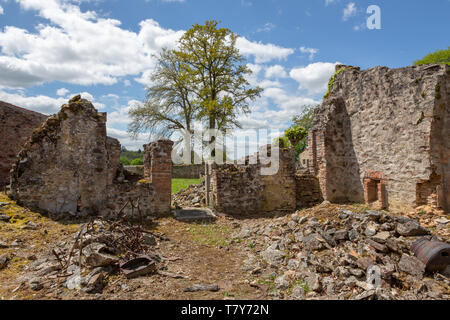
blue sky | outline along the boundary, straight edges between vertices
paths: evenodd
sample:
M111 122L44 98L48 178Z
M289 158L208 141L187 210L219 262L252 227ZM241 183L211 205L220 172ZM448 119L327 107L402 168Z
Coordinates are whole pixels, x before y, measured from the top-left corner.
M238 46L254 73L249 82L266 88L262 97L251 104L252 115L240 117L245 129L264 127L283 130L287 127L292 116L301 112L303 105L320 103L328 80L337 62L359 66L364 69L377 66L400 67L409 65L429 52L449 46L450 18L450 0L417 1L393 0L348 1L344 0L183 0L45 0L0 0L0 99L23 107L48 114L56 113L61 105L78 92L93 101L96 108L108 113L108 134L119 139L128 148L137 149L147 140L145 135L135 142L126 133L129 107L144 100L148 76L155 64L151 55L166 47L173 47L178 37L194 23L202 23L208 19L221 20L221 25L240 35ZM381 8L381 30L370 30L366 27L367 9L372 4Z

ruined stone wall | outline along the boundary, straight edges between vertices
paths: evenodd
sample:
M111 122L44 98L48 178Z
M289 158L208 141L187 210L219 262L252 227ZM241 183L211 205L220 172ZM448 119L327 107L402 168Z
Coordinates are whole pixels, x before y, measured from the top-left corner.
M290 149L280 148L278 166L279 164L279 169L276 174L270 175L261 175L261 181L263 186L262 191L262 197L263 201L262 210L264 212L278 211L282 210L289 211L294 211L296 207L296 179L295 181L296 164L294 151ZM268 164L271 156L271 151L263 147L259 153L262 164Z
M204 175L204 171L205 165L203 164L194 164L192 165L174 165L172 169L172 177L175 179L198 179L202 176Z
M271 157L270 149L265 148L261 148L260 152L255 155L255 159L251 160L248 157L245 164L225 164L221 165L211 164L211 180L210 205L220 212L235 215L255 214L265 212L280 211L284 210L289 211L294 211L296 207L295 157L292 150L284 149L280 149L280 156L278 160L279 169L274 175L261 175L261 168L273 165L267 161Z
M315 125L309 137L311 171L319 178L322 192L325 199L334 202L367 202L378 201L379 206L397 210L408 208L427 203L431 204L439 202L441 207L449 208L449 97L448 93L450 72L448 66L435 65L394 69L379 67L363 71L349 66L337 75L333 89L315 114Z
M259 172L260 166L255 164L247 165L240 165L228 164L218 165L214 163L211 168L212 169L211 180L210 205L219 212L234 215L238 215L255 214L261 212L262 202L262 196L261 192L262 188Z
M171 197L172 175L172 160L171 153L172 155L173 142L169 140L159 140L159 141L144 145L144 178L149 179L157 192L155 200L152 207L154 212L163 213L170 213Z
M16 160L17 155L21 149L26 140L29 139L32 133L47 117L45 115L18 107L4 102L0 101L0 187L8 185L11 166Z
M204 170L205 164L201 164L197 165L172 165L172 179L198 179L204 175ZM123 166L128 171L140 175L144 176L144 165L140 166Z
M319 181L316 177L310 174L302 174L298 173L295 175L296 187L296 205L297 209L305 208L309 208L321 203L323 199L321 192Z
M144 166L142 165L138 166L124 166L124 169L130 172L131 173L139 175L144 176Z
M126 214L136 211L133 207L139 203L142 215L165 213L170 210L170 167L167 179L164 167L171 152L171 142L159 141L150 145L146 150L153 158L151 180L139 181L139 177L127 173L119 163L121 147L119 141L106 136L106 114L98 112L90 102L77 96L63 106L58 114L49 118L35 131L19 153L19 157L12 170L10 196L21 204L34 209L53 213L116 214L121 210Z

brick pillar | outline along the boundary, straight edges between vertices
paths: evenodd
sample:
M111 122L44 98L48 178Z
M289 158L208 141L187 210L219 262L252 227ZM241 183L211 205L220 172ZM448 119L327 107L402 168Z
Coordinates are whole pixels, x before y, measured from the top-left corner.
M144 176L150 180L155 189L156 195L155 200L157 201L156 205L158 213L166 213L170 212L171 198L172 163L171 153L172 153L173 142L169 140L160 140L144 146L145 150L144 157Z
M317 167L316 162L316 139L315 135L316 135L315 131L310 131L308 137L309 160L308 169L310 173L316 176L317 174L317 170L316 172Z

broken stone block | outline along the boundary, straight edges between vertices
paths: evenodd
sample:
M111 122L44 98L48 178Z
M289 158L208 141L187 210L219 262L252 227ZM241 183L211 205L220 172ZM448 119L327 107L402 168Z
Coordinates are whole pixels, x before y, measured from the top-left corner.
M207 291L216 292L220 290L220 289L219 285L215 284L195 284L191 286L184 289L184 292L190 292Z
M43 289L43 285L40 279L38 278L34 278L29 281L30 290L31 288L34 291L39 291Z
M373 240L378 242L381 243L385 243L386 241L390 236L390 232L386 231L381 231L372 237Z
M424 263L415 257L407 255L408 254L403 254L398 265L399 269L404 272L419 278L422 278L425 271L425 267L426 267Z
M8 221L12 218L10 216L6 215L0 215L0 221L6 222L10 222Z
M284 290L289 288L290 284L288 280L287 281L287 276L283 275L278 277L275 280L275 284L277 289L280 290Z
M269 248L267 249L261 253L261 255L263 258L269 265L274 266L278 266L283 262L285 254L282 251L274 249Z
M317 234L312 234L303 238L303 242L305 247L305 249L313 251L319 251L325 248L321 240L321 237Z
M421 236L428 235L430 232L426 229L420 225L420 223L416 221L411 220L404 223L399 223L398 222L396 230L399 235L407 237L412 236Z
M119 262L119 258L109 253L113 250L108 250L107 246L103 244L99 243L92 243L84 248L83 253L85 257L85 261L87 265L94 267L100 267L107 266L115 264Z
M299 286L295 286L292 291L291 296L292 299L297 300L301 300L305 299L306 295L305 290L303 287Z
M6 254L4 254L0 256L0 270L5 269L10 259L8 255Z

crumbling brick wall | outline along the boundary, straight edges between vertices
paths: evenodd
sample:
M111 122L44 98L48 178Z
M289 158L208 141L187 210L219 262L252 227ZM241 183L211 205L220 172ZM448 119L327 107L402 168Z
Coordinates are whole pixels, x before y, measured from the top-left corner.
M211 166L211 181L210 204L213 208L219 212L240 215L251 214L255 214L261 211L262 203L262 193L261 195L262 186L259 172L260 166L255 164L243 165L228 164L218 165L214 162Z
M280 148L278 163L279 169L274 175L261 175L261 168L271 165L268 160L271 156L270 146L262 148L251 160L248 156L245 164L210 164L211 179L210 184L210 205L219 212L235 215L242 215L253 214L276 211L294 211L296 207L295 157L292 150Z
M29 139L32 133L48 117L42 114L28 110L0 101L0 183L0 187L10 184L9 178L11 166L16 160L17 155L21 149L26 140Z
M295 176L296 184L296 205L297 209L305 208L309 208L314 206L322 202L323 198L321 192L319 181L314 175L301 173L297 173Z
M192 164L190 165L174 165L172 169L172 177L175 179L198 179L202 176L204 175L204 171L205 165L203 164Z
M322 193L325 199L334 202L368 202L377 201L379 206L396 210L410 209L420 204L430 204L450 211L450 109L449 102L450 70L449 66L430 65L393 69L379 67L362 71L358 68L338 66L346 69L337 75L335 83L329 95L315 113L315 125L309 136L311 170L319 179Z
M64 105L58 114L49 118L35 131L19 153L19 157L12 170L10 196L21 204L34 209L53 213L116 214L121 210L126 214L137 211L133 207L139 203L141 214L158 214L170 211L170 177L170 167L168 173L160 164L166 164L170 158L172 142L160 141L149 145L156 168L152 168L151 180L142 180L126 172L119 162L121 146L118 140L106 136L106 113L99 113L90 102L77 96Z

